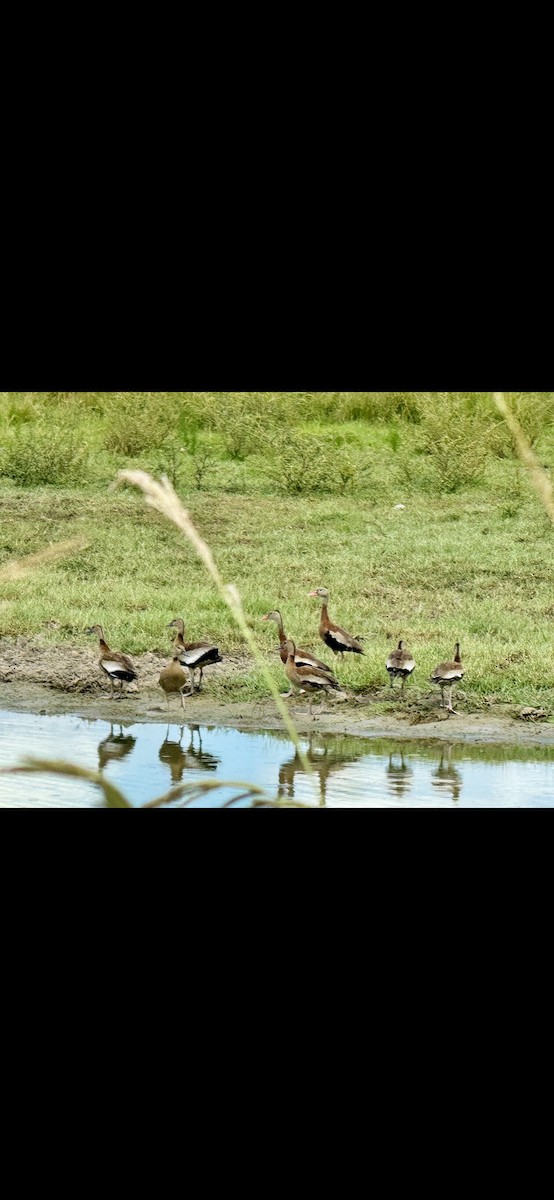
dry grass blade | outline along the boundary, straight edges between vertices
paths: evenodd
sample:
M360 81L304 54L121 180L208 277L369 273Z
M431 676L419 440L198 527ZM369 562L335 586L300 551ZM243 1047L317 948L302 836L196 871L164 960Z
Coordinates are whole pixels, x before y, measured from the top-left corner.
M24 577L27 571L32 570L45 564L49 564L59 559L83 551L88 545L81 539L70 539L66 541L51 545L40 551L9 563L0 570L0 583L11 582Z
M503 392L493 392L493 398L496 406L506 422L513 436L517 451L528 470L533 485L550 519L554 525L554 492L551 481L534 453L522 427L506 400Z
M143 805L144 808L155 808L182 800L182 806L191 805L194 801L221 789L237 789L237 794L223 803L220 807L230 807L244 799L256 800L261 803L273 806L273 802L264 790L257 785L244 782L215 780L197 781L177 786L162 796Z
M239 592L233 584L225 584L216 565L212 552L197 531L186 509L182 505L167 476L162 476L160 483L144 471L125 470L119 472L116 483L127 483L143 491L148 505L154 508L179 528L189 540L214 581L222 598L230 610L258 666L264 677L306 773L312 774L311 764L302 750L297 730L281 697L278 687L267 668L258 648L245 616Z
M25 759L22 764L16 767L1 769L0 774L36 774L43 773L82 779L99 787L104 795L105 807L112 808L129 808L133 807L121 792L101 774L63 761L45 760L31 758Z

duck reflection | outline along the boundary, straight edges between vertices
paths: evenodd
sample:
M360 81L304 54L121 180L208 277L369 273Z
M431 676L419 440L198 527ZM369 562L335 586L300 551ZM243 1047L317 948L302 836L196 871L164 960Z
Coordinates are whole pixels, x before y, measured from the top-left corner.
M395 751L389 755L389 763L386 769L387 781L390 791L397 797L401 797L412 788L414 770L405 762L403 751Z
M203 750L200 728L197 724L190 727L190 742L187 748L183 748L182 742L185 726L180 726L178 742L169 738L171 726L168 726L166 737L159 751L159 759L169 767L172 783L177 784L182 782L183 774L186 768L193 768L202 770L215 771L221 760L217 757L208 752ZM196 745L194 739L195 732L198 736L198 744Z
M308 745L305 754L312 767L313 774L318 777L320 789L320 799L319 803L322 808L326 805L327 789L327 782L330 775L339 773L347 764L359 761L362 756L359 752L353 753L341 745L340 751L329 745L319 743L318 735L309 734ZM307 777L300 759L296 752L293 758L283 763L279 769L279 775L278 798L283 799L295 799L295 785L297 772L305 780Z
M111 761L123 759L132 751L136 743L136 738L130 735L124 735L123 726L119 725L120 734L114 734L114 725L111 724L109 735L99 743L97 752L98 758L99 768L104 769Z
M442 751L440 762L435 772L432 773L431 780L433 786L440 788L444 791L451 793L453 801L458 801L460 796L463 784L463 779L461 773L451 762L453 748L450 744L446 749Z

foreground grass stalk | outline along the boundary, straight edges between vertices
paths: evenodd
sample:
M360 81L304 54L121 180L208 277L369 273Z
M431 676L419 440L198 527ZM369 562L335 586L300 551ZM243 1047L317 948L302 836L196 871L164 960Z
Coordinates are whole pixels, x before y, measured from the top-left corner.
M132 806L122 793L100 773L80 767L75 764L58 761L29 758L25 760L22 765L1 770L0 774L51 774L84 780L97 786L103 791L106 808L131 808Z
M143 809L159 808L180 801L182 807L189 805L213 792L224 789L235 789L237 793L219 807L230 808L244 799L252 800L252 807L296 807L303 808L307 806L299 802L274 800L258 785L243 782L215 780L213 781L200 781L178 785L162 796L142 805ZM104 796L104 808L130 808L134 807L126 798L102 773L79 767L75 764L58 761L28 758L20 766L0 769L0 774L47 774L83 780L101 788Z
M541 465L529 442L521 425L506 400L503 392L493 392L493 398L496 406L506 422L514 439L517 451L529 473L531 481L552 523L554 524L554 492L551 481Z
M0 570L0 583L11 582L23 578L27 572L45 564L51 564L57 560L83 551L88 545L81 539L70 539L63 542L51 545L38 552L9 563Z
M143 471L124 470L118 473L117 482L129 484L143 491L147 503L176 525L187 537L212 578L223 600L230 610L265 680L306 773L313 774L308 758L302 749L297 731L277 686L263 660L247 621L238 589L232 584L225 584L209 547L203 540L196 529L187 511L182 505L167 476L162 476L160 483Z

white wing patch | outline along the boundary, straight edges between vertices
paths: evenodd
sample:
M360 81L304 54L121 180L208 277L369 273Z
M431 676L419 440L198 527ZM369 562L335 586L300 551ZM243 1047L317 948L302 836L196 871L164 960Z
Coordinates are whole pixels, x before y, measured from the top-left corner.
M303 682L310 683L322 686L331 681L331 677L325 676L323 672L319 675L311 674L305 674L303 671L301 677Z
M122 672L129 673L133 668L125 665L125 664L110 660L102 660L101 665L104 670L109 674L112 674L118 672Z
M335 629L329 630L329 635L332 639L338 643L348 646L350 643L348 638L339 628Z
M216 649L215 647L204 647L188 652L183 652L180 661L188 666L192 666L209 653Z

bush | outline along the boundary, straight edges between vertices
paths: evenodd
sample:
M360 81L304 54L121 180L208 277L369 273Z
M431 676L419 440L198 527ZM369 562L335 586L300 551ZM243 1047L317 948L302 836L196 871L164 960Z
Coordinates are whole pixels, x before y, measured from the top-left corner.
M147 450L160 448L169 436L176 431L179 418L179 405L177 393L159 392L113 392L104 394L103 408L107 423L104 441L105 448L132 458Z
M417 436L418 448L431 459L438 489L442 492L453 492L482 478L491 451L490 444L492 421L487 419L488 409L468 409L465 396L461 393L430 392L422 394L422 415Z
M282 430L266 434L265 457L263 461L263 472L278 485L279 489L289 495L316 493L342 494L358 489L370 468L369 464L359 457L344 443L338 446L333 440L302 432L293 438Z
M24 424L16 427L16 431L4 448L0 460L0 473L9 477L18 485L28 487L50 484L57 485L83 481L88 475L88 448L74 428L38 422L32 425Z

